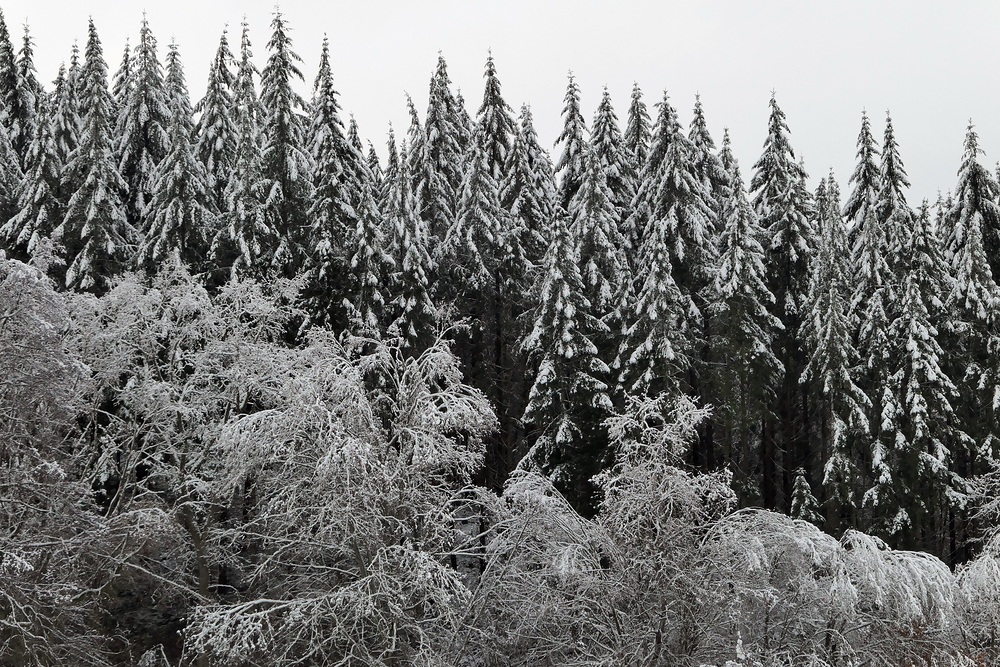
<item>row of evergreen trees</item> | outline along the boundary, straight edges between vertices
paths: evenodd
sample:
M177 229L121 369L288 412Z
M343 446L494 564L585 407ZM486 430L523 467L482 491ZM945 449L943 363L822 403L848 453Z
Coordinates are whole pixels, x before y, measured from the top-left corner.
M265 67L257 72L245 22L237 59L223 33L202 101L191 105L177 45L170 45L163 66L146 20L110 86L101 44L92 21L82 62L76 49L48 92L37 81L28 31L17 54L0 17L0 242L9 255L41 263L66 288L103 294L124 270L155 274L165 263L184 262L212 288L229 279L299 279L303 320L292 340L309 326L398 339L415 354L444 334L452 340L469 381L487 394L501 425L490 444L484 482L499 487L516 464L541 466L581 508L594 507L590 478L612 461L603 420L637 396L688 393L714 409L688 459L700 470L730 469L742 503L785 510L836 531L854 527L891 536L898 544L963 559L975 534L973 484L996 464L996 406L1000 398L1000 287L1000 218L997 181L978 161L977 135L970 124L955 195L914 209L906 200L907 179L889 117L880 150L864 115L856 167L845 202L832 173L813 192L791 146L784 115L773 97L767 138L747 188L726 134L717 148L698 100L687 133L666 93L651 116L636 85L622 130L606 89L589 130L581 109L579 88L570 74L555 163L540 143L527 105L517 117L503 98L494 60L487 58L483 99L473 119L451 86L444 57L439 57L423 119L409 98L411 124L398 144L391 128L384 167L351 118L345 128L325 42L309 102L295 91L303 79L284 18L275 12Z

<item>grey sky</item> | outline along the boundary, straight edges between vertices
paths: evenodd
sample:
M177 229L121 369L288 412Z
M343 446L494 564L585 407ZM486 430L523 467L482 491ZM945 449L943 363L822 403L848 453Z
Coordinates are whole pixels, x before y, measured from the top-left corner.
M454 84L462 90L473 115L482 95L482 72L488 49L492 48L507 101L517 110L523 101L531 104L542 141L550 145L558 134L567 70L573 70L581 87L585 115L589 121L607 83L623 125L633 81L640 83L651 110L665 88L686 123L697 91L701 93L712 135L719 141L727 125L746 178L765 138L770 90L775 89L792 131L792 142L814 182L833 167L843 188L852 170L861 110L867 107L877 137L881 137L886 109L891 109L902 156L912 182L911 203L953 187L968 118L976 121L987 166L1000 159L997 73L1000 69L1000 3L968 0L958 3L886 1L712 0L698 2L563 0L472 0L311 2L286 0L280 6L290 23L296 51L304 58L303 71L311 87L324 31L330 37L334 74L344 110L355 114L363 134L382 151L389 121L402 133L408 125L403 91L411 92L422 114L426 105L427 84L439 51L445 55ZM136 36L143 9L129 1L9 0L1 5L18 48L24 20L31 26L40 78L49 85L74 38L85 44L87 15L95 20L112 74L117 68L126 36ZM250 24L257 66L264 65L273 2L251 2L174 0L145 7L163 54L172 36L178 40L193 97L200 96L219 35L228 22L232 44L238 49L239 22L245 13Z

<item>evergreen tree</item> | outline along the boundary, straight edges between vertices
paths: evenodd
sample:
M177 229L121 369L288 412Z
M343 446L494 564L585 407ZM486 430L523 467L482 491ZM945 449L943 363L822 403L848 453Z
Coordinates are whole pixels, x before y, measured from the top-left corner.
M350 235L360 225L352 202L358 199L360 187L352 146L348 143L340 116L340 106L334 89L329 57L329 41L324 38L319 71L315 79L309 132L311 160L314 165L313 180L315 193L309 213L310 224L308 269L310 278L306 301L311 320L318 324L346 324L342 320L342 306L347 295L345 291L350 256L346 245Z
M37 78L34 62L34 44L27 24L25 24L22 45L17 57L17 96L19 101L17 106L22 116L19 126L11 136L11 142L19 157L21 166L27 170L28 152L37 130L39 107L45 95L42 87Z
M970 120L966 141L965 153L959 173L959 181L954 194L954 201L949 204L946 218L948 227L947 248L952 258L953 270L958 270L960 249L966 245L966 236L970 234L973 226L978 227L982 242L992 276L1000 276L1000 208L997 204L997 182L992 173L978 162L978 154L982 152L978 146L978 136Z
M256 92L255 78L260 75L252 60L253 56L248 24L244 18L241 27L241 39L240 60L237 70L234 94L234 101L241 117L239 122L242 122L242 114L248 115L250 123L254 130L258 143L260 143L259 126L264 116L263 108Z
M189 136L193 137L194 129L193 116L194 112L187 87L178 45L173 41L168 47L166 59L165 95L170 119L179 114L181 122L185 127Z
M532 267L539 267L544 256L556 199L555 183L551 163L546 153L539 143L534 127L530 109L526 104L521 107L520 122L516 130L513 145L503 172L500 195L502 205L509 213L521 236L520 244L526 259ZM528 278L529 284L534 281Z
M468 160L458 215L440 246L436 262L444 270L448 271L447 285L451 292L448 296L470 298L474 304L478 304L485 289L494 291L495 283L494 278L500 258L500 252L505 225L504 214L499 203L499 189L489 167L484 138L479 137ZM495 298L495 290L490 296Z
M889 355L893 363L886 390L892 394L894 400L885 402L895 408L884 412L885 429L894 434L878 477L865 497L874 517L884 518L873 526L882 532L903 538L908 547L931 548L941 552L945 547L947 511L953 497L963 491L953 476L951 448L958 444L968 446L967 436L961 431L953 404L958 396L957 388L945 370L947 359L941 344L948 318L943 301L949 290L949 278L940 249L940 240L931 225L929 208L925 200L904 248L907 269L902 273L899 313L891 324L889 338L893 347ZM885 154L889 153L890 142L885 142Z
M885 391L888 381L891 350L889 336L889 327L898 304L887 260L889 249L883 225L875 211L875 206L866 206L855 247L857 251L853 258L852 272L854 285L850 311L853 317L854 339L862 364L855 377L871 399L868 421L870 426L868 437L871 443L870 447L876 460L885 460L883 453L892 446L893 433L883 430L883 414L899 409L893 404L894 396Z
M711 197L709 202L716 215L713 243L725 223L720 219L721 208L729 196L730 185L728 179L728 175L722 166L719 158L716 154L716 146L708 129L700 96L696 96L692 122L689 132L689 139L694 151L693 157L695 169L703 181L708 184Z
M58 198L61 167L54 142L52 122L53 110L43 102L36 133L28 152L27 161L27 170L18 188L16 201L17 213L0 227L0 239L14 257L26 261L34 254L42 240L50 237L54 228L62 219L62 205ZM2 181L6 181L11 169L8 165ZM13 158L11 150L8 146L8 154Z
M196 128L195 154L204 165L207 171L216 209L223 212L226 208L225 193L227 181L232 173L238 138L237 116L234 112L236 80L232 70L234 59L229 47L227 32L223 31L211 66L205 95L198 104L196 110L200 114Z
M384 180L384 175L378 155L375 150L374 145L369 142L369 148L366 162L367 166L367 170L370 175L370 181L373 193L380 193L382 189Z
M398 158L398 166L392 176L392 184L386 216L393 235L391 244L396 271L393 277L393 297L388 335L400 338L403 349L411 356L417 356L432 343L437 319L437 311L429 296L430 283L428 277L432 268L431 259L427 247L427 231L416 210L416 205L411 186L412 177L409 171L407 151L405 144Z
M271 260L276 273L288 276L296 275L305 260L304 246L308 219L307 213L313 192L311 180L313 163L305 149L304 118L307 103L292 89L293 80L305 80L297 64L302 59L293 51L286 21L279 11L275 11L271 24L273 34L268 44L269 56L261 75L261 103L264 109L263 130L264 141L261 158L265 209L268 225L278 232L278 246Z
M0 12L0 124L7 131L8 139L18 159L19 166L23 165L27 150L33 136L37 101L21 76L22 70L33 78L34 70L30 37L25 29L25 40L20 59L16 57L9 33L2 12Z
M849 181L854 187L844 206L843 214L849 226L848 237L849 248L856 266L859 262L858 258L864 251L861 240L865 224L870 216L875 218L881 186L879 168L877 161L879 152L871 132L869 119L864 111L862 117L862 125L857 142L857 165Z
M115 105L114 109L115 113L116 123L118 117L127 104L130 92L134 85L132 67L132 50L127 37L123 52L121 62L118 70L113 78L111 91Z
M541 434L528 454L579 507L593 509L593 491L589 481L607 462L607 452L594 445L601 441L601 421L612 409L605 380L610 370L600 357L592 337L607 332L606 326L592 314L578 266L577 243L562 214L557 216L553 223L552 239L545 258L533 328L521 345L537 361L539 370L530 394L524 420L540 429Z
M620 230L629 213L629 208L635 195L635 184L636 174L631 157L624 145L624 141L618 126L617 119L607 87L605 87L595 117L591 139L591 145L600 162L601 168L604 172L611 199L615 209L615 226Z
M387 250L382 217L376 203L372 185L366 181L361 187L356 225L349 242L352 253L350 260L350 274L353 280L353 288L345 303L350 329L359 335L381 337L387 309L387 286L396 264Z
M347 142L350 160L345 166L348 170L352 170L354 174L354 181L360 186L367 181L370 185L374 176L373 170L380 172L381 170L377 158L374 164L370 162L361 139L358 125L353 115L351 115L348 125ZM360 199L360 193L356 196Z
M629 254L637 259L641 258L642 247L652 220L652 210L656 203L658 178L666 158L668 148L676 133L676 121L674 109L669 103L669 98L665 90L663 98L657 105L657 118L653 129L648 152L639 172L636 193L630 208L630 215L624 222L623 231Z
M55 84L52 132L59 164L64 165L78 145L82 124L80 113L80 102L77 93L77 81L80 70L66 72L65 66L61 65ZM69 199L67 195L60 198Z
M109 289L109 281L125 267L131 258L136 232L128 222L120 195L127 187L116 165L112 146L111 125L112 100L107 81L107 67L93 20L89 24L85 63L81 71L82 107L87 110L78 146L71 155L62 176L63 187L73 190L64 218L53 234L65 247L67 263L66 284L70 288L100 292Z
M627 153L632 165L632 171L637 174L642 171L646 161L649 148L651 129L651 122L647 107L642 98L642 93L638 83L634 83L632 92L626 127L623 136L623 148Z
M6 221L0 228L0 247L16 257L24 257L24 249L19 241L20 229L14 229L11 219L18 211L19 197L19 191L25 178L19 166L19 160L8 139L5 132L0 131L0 220Z
M650 226L666 226L665 236L669 239L670 265L675 282L681 293L680 324L689 340L688 353L701 346L705 321L705 310L715 281L718 264L717 248L713 236L717 216L713 206L712 196L697 170L696 149L682 132L674 111L666 97L662 103L666 118L666 130L671 134L666 140L665 151L647 200ZM648 270L645 262L640 265L641 270ZM640 257L647 257L643 250Z
M682 387L685 392L707 399L713 365L711 358L711 321L708 307L717 292L718 249L715 238L717 211L708 180L699 173L697 148L683 133L667 98L662 103L665 110L666 124L665 131L669 132L663 157L646 201L649 213L648 226L665 226L665 236L669 239L670 269L681 295L677 324L682 335L683 347L677 350L682 354L687 374ZM699 430L699 442L690 449L691 463L709 469L716 467L713 422L708 421ZM645 250L641 248L641 261L647 257ZM646 270L645 264L640 264L640 270Z
M831 173L817 199L820 236L818 251L810 274L808 300L810 307L803 312L802 337L809 361L802 372L801 381L810 387L817 405L819 448L823 483L829 502L829 526L850 527L855 523L852 514L856 499L856 487L861 471L857 468L858 452L853 448L859 437L868 430L868 411L871 405L869 398L854 382L852 372L859 359L853 346L849 306L850 268L847 251L847 231L841 214L839 188Z
M623 251L624 243L617 225L617 216L612 193L607 182L607 173L595 148L588 149L585 158L586 169L581 186L571 203L573 237L578 244L577 252L583 293L590 305L590 313L605 322L615 313L619 298L631 278Z
M422 150L425 162L421 175L422 185L419 195L423 219L427 222L430 236L431 248L444 239L455 218L462 188L465 140L459 105L450 88L450 80L445 59L439 54L436 70L430 81L429 99L425 122L426 140Z
M498 183L502 177L504 166L507 162L516 131L512 109L503 98L501 92L501 85L497 75L494 60L490 52L486 63L484 76L486 80L482 103L479 108L477 118L476 131L484 144L480 149L483 153L492 178Z
M570 211L570 203L582 184L583 176L586 168L584 162L587 128L581 111L580 100L580 90L571 71L568 76L568 84L562 113L563 119L563 129L556 141L556 146L563 145L562 152L555 166L555 174L559 177L558 194L558 202L564 211Z
M9 140L18 132L17 128L19 105L17 67L15 54L9 31L2 10L0 10L0 123L7 131Z
M884 229L889 252L889 268L895 282L901 283L906 263L905 259L906 249L910 243L909 237L913 224L913 213L907 203L905 191L910 185L907 175L899 154L899 148L895 138L891 117L887 112L883 143L883 150L878 181L880 185L877 210L877 216Z
M808 386L800 387L799 378L806 364L806 357L801 347L799 329L809 287L808 264L816 238L809 198L804 188L805 172L795 157L789 141L785 115L772 94L768 133L761 156L755 164L749 190L754 191L753 205L767 234L768 266L768 286L775 299L772 311L782 322L783 328L775 342L784 371L774 412L776 423L769 423L762 444L762 498L765 506L776 507L787 500L791 485L790 472L803 465L808 470L807 411L807 403L799 392L808 392Z
M391 192L394 186L394 180L398 177L399 169L399 155L396 144L394 131L390 122L387 138L387 159L386 168L383 175L382 186L379 192L379 201L381 210L388 211L391 201Z
M794 481L790 506L790 516L795 519L809 522L819 526L823 524L823 519L819 502L812 493L812 489L806 477L803 469L799 468L796 472Z
M230 276L235 279L251 278L262 280L270 274L271 261L277 244L277 231L270 224L264 212L264 200L266 196L261 175L262 161L258 132L251 107L243 106L239 108L239 134L233 170L226 187L226 201L224 225L213 240L211 254L215 263L222 267L230 267Z
M998 186L991 172L978 163L979 147L977 133L970 122L965 141L965 150L953 202L946 215L950 232L949 248L952 252L951 267L954 280L947 302L951 323L948 339L949 361L946 371L959 387L959 398L956 404L960 422L969 439L953 445L954 472L960 484L974 476L996 467L998 455L997 409L1000 405L1000 371L997 360L1000 356L1000 289L995 281L987 239L1000 214L997 204ZM971 536L965 532L964 518L950 526L952 540L965 550Z
M410 119L410 124L407 132L406 141L408 148L409 169L412 176L412 188L414 193L418 214L423 210L423 195L427 181L424 169L427 165L426 152L427 144L425 130L421 123L415 104L407 92L405 95Z
M767 287L766 256L763 244L766 236L755 210L750 205L736 159L733 155L727 130L724 136L719 158L730 183L729 194L721 209L721 217L725 225L720 236L718 294L712 310L717 329L714 341L717 358L724 361L713 382L728 462L733 462L742 499L747 503L753 481L755 451L764 418L770 409L775 387L783 369L774 349L774 342L782 326L781 322L770 310L775 298Z
M170 151L156 169L153 177L154 189L148 210L148 225L137 255L137 264L151 276L165 263L175 256L196 271L203 269L208 247L208 241L216 232L216 213L208 173L204 165L195 155L192 140L194 123L180 56L176 45L171 43L167 58L166 94L171 117L170 132Z
M125 197L126 213L130 224L144 234L147 227L148 205L151 200L154 186L153 179L156 168L169 151L169 127L170 115L162 67L157 55L157 42L147 20L144 16L140 30L139 41L135 48L132 65L132 85L128 92L115 129L119 159L118 170L126 183Z
M667 183L667 177L661 178L660 171L666 172L667 154L674 138L679 135L665 94L651 148L651 155L663 157L648 160L641 179L640 189L636 196L639 206L634 207L632 221L644 217L644 222L631 224L630 229L643 229L635 271L635 302L622 304L622 320L626 325L614 367L619 371L619 382L628 393L655 395L668 391L677 391L680 386L680 371L689 365L683 356L685 345L681 319L687 315L683 310L684 297L675 280L671 256L676 249L674 232L678 229L677 216L680 208L678 198L672 197L666 201L656 200L659 183ZM660 215L652 218L654 206Z

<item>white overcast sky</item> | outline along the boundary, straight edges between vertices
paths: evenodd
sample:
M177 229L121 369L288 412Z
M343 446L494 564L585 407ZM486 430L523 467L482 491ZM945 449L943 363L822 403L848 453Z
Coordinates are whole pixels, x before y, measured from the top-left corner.
M792 131L792 144L815 182L833 168L846 194L862 109L868 109L876 136L881 137L885 111L891 109L901 152L912 182L911 203L953 187L968 118L976 122L988 166L1000 160L1000 80L1000 3L984 0L953 2L860 0L817 2L797 0L606 1L586 0L356 0L324 1L286 0L279 5L290 24L308 86L314 76L324 32L330 37L334 76L344 110L355 115L363 134L382 151L389 121L402 133L408 125L403 91L410 91L423 114L428 84L439 50L446 57L454 85L462 90L473 115L481 99L483 64L492 48L506 100L517 110L522 102L531 103L541 139L550 146L558 133L567 72L572 68L581 87L585 116L590 120L606 83L623 125L633 81L640 83L651 109L666 88L686 123L697 91L702 96L710 129L718 142L728 126L746 178L765 138L769 95L775 89ZM85 44L87 17L93 15L112 74L117 69L126 37L135 38L144 8L163 53L173 37L179 44L193 98L199 98L220 33L228 23L233 48L238 50L240 21L245 14L250 24L257 66L264 65L273 1L173 0L144 6L127 0L8 0L1 5L17 48L23 22L29 22L36 44L36 66L47 87L76 39Z

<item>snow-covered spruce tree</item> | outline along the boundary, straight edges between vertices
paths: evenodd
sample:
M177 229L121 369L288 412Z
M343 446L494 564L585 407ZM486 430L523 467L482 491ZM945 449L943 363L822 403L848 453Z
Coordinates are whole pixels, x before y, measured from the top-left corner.
M805 172L795 158L789 139L785 115L772 94L767 138L761 156L755 164L750 186L754 207L767 234L768 287L776 299L771 311L782 321L783 329L775 339L775 346L784 370L774 410L775 420L766 425L762 446L762 499L765 507L787 507L792 471L803 465L808 471L807 406L800 393L809 389L800 385L799 378L807 362L799 330L809 287L808 262L817 241L810 199L804 187Z
M1000 315L1000 289L997 285L987 248L989 229L1000 217L997 204L998 186L991 172L978 163L979 147L977 134L970 122L965 141L965 150L953 204L946 214L950 231L948 246L952 253L951 270L954 282L947 301L951 324L945 348L950 352L946 371L960 389L956 407L962 429L971 439L952 447L953 464L952 471L961 484L973 476L996 467L999 449L997 412L1000 407ZM958 496L955 510L960 519L950 525L951 537L966 552L969 535L964 519L963 496Z
M466 235L484 260L488 283L478 291L464 282L452 282L452 289L457 288L459 314L473 319L465 362L470 370L469 382L482 390L495 406L499 423L497 435L487 441L486 485L498 489L514 464L512 453L521 450L525 432L522 420L531 379L525 356L519 345L521 334L519 320L532 303L530 293L535 265L529 255L534 240L530 222L503 205L502 182L505 166L512 166L521 174L528 172L526 144L518 147L525 152L514 158L512 146L518 132L510 107L503 98L494 62L490 55L484 71L485 85L471 144L467 150L463 187L455 230ZM453 237L450 230L444 246L449 246ZM447 268L442 264L439 270L444 277ZM456 349L463 352L460 339ZM522 164L512 165L515 158Z
M862 124L857 141L857 164L848 184L854 186L845 204L843 213L848 226L848 249L857 265L859 255L863 252L861 238L868 216L876 214L881 186L881 178L878 162L879 150L871 132L870 124L867 112L862 112Z
M858 352L860 364L855 374L856 381L871 400L868 412L869 431L866 438L869 444L863 449L870 452L874 477L890 487L892 483L887 477L891 468L887 453L893 446L894 434L882 427L887 426L885 415L895 413L899 408L891 391L887 391L892 351L889 335L890 322L896 317L899 301L888 261L890 251L883 221L877 214L877 191L859 199L864 202L858 209L865 216L858 221L851 270L853 285L850 309L854 343ZM880 507L877 514L884 517L893 533L903 525L895 522L888 507ZM860 164L857 173L862 171Z
M663 99L656 104L657 116L644 162L640 165L635 196L630 207L630 214L621 227L627 246L628 254L632 257L635 276L639 280L638 263L641 259L642 247L652 222L652 210L655 205L657 179L664 163L669 145L675 133L676 119L666 91L664 91Z
M370 181L373 192L377 194L381 192L385 175L378 155L373 143L369 141L366 159L367 171L370 176Z
M632 90L626 125L623 135L623 147L630 159L633 173L637 175L641 172L646 161L649 147L651 132L651 120L638 83L634 83Z
M673 278L669 245L672 241L667 224L652 224L649 229L635 273L636 289L634 302L622 305L625 310L622 320L627 323L614 367L618 372L618 381L627 393L657 396L663 393L679 391L681 371L688 366L680 354L684 347L683 335L679 325L681 303L683 298Z
M516 131L512 108L503 98L492 53L490 53L486 62L484 76L486 82L482 102L477 113L476 132L485 143L480 148L486 160L486 165L495 181L499 183L503 175L504 166L507 162Z
M455 125L457 132L457 142L464 156L472 145L475 129L475 123L468 111L467 106L461 88L456 89L455 100L456 105L455 114Z
M199 115L196 127L195 155L204 164L208 174L215 207L221 212L226 210L225 188L233 169L238 138L238 111L234 109L236 80L232 70L235 60L228 43L227 31L223 30L210 70L205 95L198 103L196 109Z
M458 103L450 88L450 80L445 59L439 54L436 69L430 80L428 106L424 124L426 135L423 152L425 162L421 176L422 183L420 197L422 218L426 221L430 237L430 249L433 253L437 244L443 241L454 221L461 193L465 145Z
M25 45L27 52L22 49L20 57L16 56L2 12L0 12L0 124L6 131L12 147L18 158L19 166L23 165L27 150L34 133L37 101L36 95L41 89L34 80L34 70L30 37L25 26ZM30 82L22 78L22 66L34 83L34 91Z
M87 110L83 123L79 144L70 156L62 175L62 186L72 191L65 216L53 235L65 248L67 268L65 283L70 288L101 293L109 288L111 279L123 270L131 260L137 231L129 224L121 197L127 186L118 169L113 150L111 119L112 100L107 81L107 67L93 20L89 24L85 60L80 75L82 108Z
M304 289L304 301L311 323L340 329L347 325L343 308L346 299L350 257L349 237L360 224L353 203L359 200L360 185L354 149L345 136L329 58L329 41L324 37L318 73L314 83L308 135L310 156L314 166L313 175L314 193L309 211L309 229L306 242L307 250L306 268L309 282Z
M615 209L615 225L620 231L629 213L629 209L635 195L636 183L636 173L630 154L625 146L608 89L605 87L595 116L591 138L591 146L598 158L607 183L611 200Z
M248 114L252 125L256 128L258 143L260 143L259 127L263 120L264 112L257 94L255 80L260 74L253 62L252 44L250 39L249 26L244 17L241 28L240 60L237 67L234 94L234 101L239 114Z
M212 243L211 253L214 264L221 269L228 269L228 276L216 275L216 281L224 281L226 277L263 279L271 274L271 264L277 244L277 231L264 214L264 202L267 194L262 177L261 134L260 122L264 114L256 91L255 78L259 73L251 60L253 56L248 24L245 19L241 25L240 59L234 84L233 99L236 128L236 146L231 173L226 176L222 226Z
M408 147L409 170L412 178L411 187L413 191L418 214L422 215L425 187L428 181L425 171L427 163L425 150L427 145L426 134L414 102L409 94L405 93L406 102L410 120L405 141ZM431 282L437 282L433 276Z
M170 113L170 150L154 171L153 178L154 189L148 208L148 221L144 238L139 247L136 264L150 275L157 273L164 264L176 258L183 262L195 273L205 269L210 239L217 233L217 216L209 174L204 164L196 157L192 142L194 126L191 107L179 54L176 44L171 44L168 50L166 88L168 105Z
M580 187L570 204L572 235L575 243L582 283L583 294L590 305L590 314L608 325L617 313L620 297L632 279L624 252L624 242L617 225L618 219L613 194L607 182L608 173L595 147L585 148L586 153L584 157L585 170ZM607 361L613 360L614 353L604 348L601 356ZM600 337L595 341L602 348Z
M430 298L429 275L434 267L428 249L428 234L426 226L417 213L405 143L399 155L399 163L393 175L385 214L386 222L392 234L390 244L395 271L392 277L392 301L390 307L388 337L399 339L402 350L409 356L417 357L432 344L438 313Z
M554 146L562 146L561 154L554 167L554 172L558 180L558 202L565 212L570 210L570 203L582 184L583 176L586 168L584 164L587 128L581 110L580 89L572 72L570 72L562 111L563 128Z
M959 174L959 182L954 192L953 201L948 202L946 218L947 234L944 238L948 254L952 259L953 269L957 269L959 249L964 246L966 237L974 226L979 227L984 251L995 281L1000 274L1000 208L997 204L997 181L989 170L978 163L978 154L982 152L978 145L978 136L970 120L965 142L965 152Z
M473 307L481 306L483 291L495 289L494 279L500 258L502 239L506 227L505 214L499 203L499 188L488 166L483 137L478 137L467 160L458 213L446 236L439 246L435 261L444 273L441 278L447 287L447 293L461 300L470 300Z
M129 223L141 233L145 233L147 226L148 206L152 197L154 172L169 150L169 128L170 116L162 66L157 55L157 41L144 15L132 63L132 83L115 127L118 170L127 186L123 194Z
M664 226L663 236L667 239L673 281L680 293L681 300L677 307L677 324L683 345L678 351L685 358L687 371L683 384L683 390L697 396L708 397L711 378L711 321L708 307L717 291L718 252L715 235L717 213L708 181L699 174L696 161L698 151L682 131L668 100L663 99L670 136L648 197L649 226ZM715 468L715 452L712 422L705 422L700 443L691 449L691 463ZM641 248L639 271L647 271L649 253Z
M61 65L52 96L54 105L53 114L53 138L60 164L64 165L73 151L78 146L82 125L82 118L80 114L80 101L78 93L80 71L78 65L68 71ZM74 61L76 58L76 45L74 44ZM62 197L68 200L68 193Z
M880 186L877 209L877 216L883 227L889 252L888 262L894 283L899 284L902 280L908 263L906 255L910 242L909 236L914 225L914 215L907 202L905 191L910 185L907 175L900 156L891 118L887 111L879 178Z
M17 213L0 227L0 240L6 247L12 257L25 260L33 256L44 239L50 238L53 230L62 219L63 209L58 197L61 169L53 136L53 108L43 101L39 113L36 133L28 151L26 164L27 170L18 188L16 201Z
M18 89L17 80L17 65L13 45L3 12L0 10L0 120L10 136L14 131L14 124L17 119Z
M127 37L119 67L112 80L111 89L112 97L115 103L114 107L116 122L118 116L126 107L131 90L134 86L132 55L132 48Z
M808 361L799 380L811 390L815 402L819 448L817 459L822 467L822 481L827 508L827 525L834 530L855 527L860 477L866 472L857 467L869 426L868 417L871 401L853 379L853 372L859 360L852 339L849 303L851 272L847 247L847 230L840 210L841 204L839 188L831 172L816 198L820 237L817 253L811 267L807 307L803 312L801 334Z
M606 333L607 327L592 313L579 267L578 248L580 244L563 215L558 215L553 222L553 235L544 261L533 327L521 345L538 365L538 371L523 419L541 431L526 458L540 467L578 508L591 513L595 508L594 488L589 481L611 460L601 422L612 410L606 381L610 371L606 363L601 360L593 338Z
M11 136L11 142L20 159L22 168L27 169L28 152L37 130L39 107L45 96L42 86L38 80L34 60L34 42L30 34L29 27L25 23L21 49L18 52L16 65L17 73L17 84L18 108L22 110L23 118L17 129Z
M377 199L381 210L387 211L391 202L391 195L394 185L395 179L398 177L400 165L399 153L395 138L395 133L392 125L390 121L388 129L386 141L387 161ZM429 229L430 223L427 223Z
M693 112L693 117L689 133L689 138L694 150L693 158L696 171L709 186L712 208L716 215L715 227L712 231L713 242L717 242L717 238L724 224L720 217L722 204L729 196L729 188L728 175L716 153L715 143L708 129L700 96L696 96L696 100Z
M226 210L221 228L212 242L211 255L214 263L221 268L229 268L230 277L237 279L251 278L262 280L271 274L272 259L277 245L278 232L271 225L264 211L265 191L261 174L262 161L258 130L250 107L242 105L239 109L239 131L236 154L234 158L233 169L226 186Z
M383 227L383 219L375 199L372 185L367 181L361 184L356 225L348 242L348 250L353 253L350 258L351 289L344 301L344 306L347 312L348 327L354 334L372 338L382 338L385 327L385 319L388 306L388 286L396 264L388 251L388 246Z
M794 519L802 520L822 527L824 520L819 502L813 494L811 487L803 469L799 468L795 474L790 503L790 516Z
M926 549L936 553L946 553L947 521L952 500L964 491L961 480L954 477L952 450L969 445L953 406L959 393L945 370L948 361L941 343L949 320L944 305L950 281L941 251L941 242L931 223L929 207L925 201L907 237L907 244L903 251L906 263L899 289L898 314L890 326L889 334L891 367L886 390L893 395L883 414L884 428L892 435L881 471L886 479L877 478L865 499L872 507L873 515L896 519L874 525L879 531L892 534L900 548Z
M538 141L529 107L522 104L519 121L500 185L501 205L508 211L521 235L520 244L527 260L535 271L540 265L544 257L550 222L553 218L556 198L555 183L550 160ZM534 282L533 275L526 277L529 284Z
M350 160L346 166L354 171L353 178L359 186L367 181L372 187L376 193L379 185L375 182L376 172L381 176L381 169L377 157L374 163L370 162L360 135L360 131L356 120L352 114L349 120L346 140L349 150Z
M756 212L750 204L736 159L732 153L729 135L726 130L719 156L722 166L729 176L730 192L721 209L721 219L724 223L719 245L718 293L710 309L717 328L713 340L716 357L724 361L713 380L713 392L718 402L715 417L721 428L720 439L725 449L723 455L737 475L736 485L744 505L758 500L754 491L757 449L763 424L775 395L775 388L783 369L774 349L774 341L783 324L770 310L775 298L767 288L766 255L763 244L766 236Z
M9 141L5 132L0 132L0 176L0 221L3 221L2 225L6 227L9 221L19 210L18 199L24 176L20 166L20 161ZM10 235L0 234L0 247L17 254L14 236Z
M297 64L302 60L293 50L288 26L280 10L276 10L271 21L272 35L268 43L269 56L261 75L261 92L260 101L264 111L262 127L264 137L261 158L265 213L269 225L278 233L278 245L271 260L272 267L277 274L291 277L300 271L306 258L304 246L309 224L308 213L313 191L311 178L313 166L305 145L306 102L293 89L293 80L305 80Z

